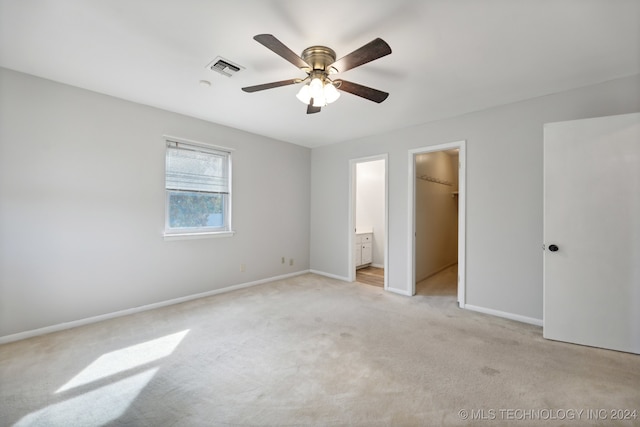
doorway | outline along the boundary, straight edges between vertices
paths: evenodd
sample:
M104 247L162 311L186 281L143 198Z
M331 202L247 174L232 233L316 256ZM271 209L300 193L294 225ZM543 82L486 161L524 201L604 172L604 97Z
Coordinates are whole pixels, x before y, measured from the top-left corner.
M388 237L388 216L387 191L388 183L387 163L388 155L383 155L350 160L350 184L349 240L349 279L364 284L383 287L386 291L388 285Z
M411 295L442 296L451 296L457 299L460 307L464 307L465 297L465 141L451 143L417 149L409 151L409 176L410 212L409 231L410 253L409 272Z

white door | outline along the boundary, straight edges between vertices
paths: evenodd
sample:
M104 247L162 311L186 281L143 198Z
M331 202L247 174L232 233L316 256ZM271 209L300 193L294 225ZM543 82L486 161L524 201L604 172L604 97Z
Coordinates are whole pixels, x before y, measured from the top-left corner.
M544 315L544 338L640 354L640 113L547 124L544 128Z

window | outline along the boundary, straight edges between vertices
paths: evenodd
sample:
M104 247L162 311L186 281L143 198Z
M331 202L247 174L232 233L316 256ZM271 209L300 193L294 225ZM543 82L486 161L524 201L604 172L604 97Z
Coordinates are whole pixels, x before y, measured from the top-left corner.
M166 162L165 177L166 199L165 236L220 234L222 235L231 234L231 153L223 149L168 138L166 148Z

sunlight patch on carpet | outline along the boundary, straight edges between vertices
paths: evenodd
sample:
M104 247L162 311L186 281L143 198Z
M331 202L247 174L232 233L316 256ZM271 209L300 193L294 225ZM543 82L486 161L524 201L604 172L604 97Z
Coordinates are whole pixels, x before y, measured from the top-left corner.
M156 367L135 375L82 394L76 397L51 405L27 415L17 422L14 427L19 426L69 425L74 420L81 420L82 425L103 425L123 415L127 409L154 376L159 368Z
M101 356L68 382L55 392L58 393L91 383L114 375L152 362L168 356L172 353L189 331L188 329L180 332L108 353Z

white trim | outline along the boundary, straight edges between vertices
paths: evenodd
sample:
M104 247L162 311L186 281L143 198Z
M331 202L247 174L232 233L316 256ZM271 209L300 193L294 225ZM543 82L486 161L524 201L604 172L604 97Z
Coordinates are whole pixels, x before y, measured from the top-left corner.
M415 155L418 154L459 148L459 168L458 175L459 179L458 210L458 301L460 308L465 307L466 299L466 141L462 140L454 142L412 149L408 151L408 255L408 277L410 282L408 286L410 296L415 294L415 183Z
M466 302L466 191L466 141L461 141L459 149L459 173L458 196L458 233L459 239L458 243L459 247L458 252L458 301L460 306L465 306Z
M389 285L388 281L389 275L389 211L389 167L388 154L384 153L385 165L385 175L384 179L385 185L385 220L385 235L384 258L384 289L389 291Z
M542 327L543 325L543 320L501 311L482 307L467 304L460 307L462 308L481 313L491 315L508 319L520 322Z
M348 277L340 276L316 270L309 270L310 273L330 278L342 281L349 282L354 282Z
M236 232L231 230L232 231L216 232L187 233L164 233L163 237L165 241L180 240L187 240L198 239L211 238L232 237Z
M192 295L159 302L137 307L82 319L36 329L0 337L0 344L4 344L25 339L82 326L120 317L155 309L177 304L201 298L212 296L237 290L305 274L310 273L309 269L301 271L254 281L226 287Z
M385 235L384 248L384 265L379 267L384 269L384 290L393 291L388 287L389 267L389 176L389 156L387 152L382 154L352 159L349 160L349 186L348 195L349 199L348 212L348 230L347 230L349 250L348 271L348 281L353 282L356 280L355 266L353 257L355 221L355 205L356 201L354 196L355 192L356 178L356 164L380 160L384 160L384 184L385 188L384 215L384 231Z
M347 232L348 252L348 281L351 282L355 281L356 277L355 269L356 269L354 256L354 248L355 242L354 238L355 230L355 206L356 202L355 198L356 176L356 168L357 160L353 159L349 159L349 166L348 191L348 220L346 234Z
M181 143L194 145L206 148L214 149L222 151L226 151L230 154L236 149L220 146L215 144L204 142L191 140L179 137L168 135L163 135L163 143L166 143L168 141Z
M410 292L404 289L400 289L388 287L384 290L390 291L389 292L401 295L410 297L413 296Z

